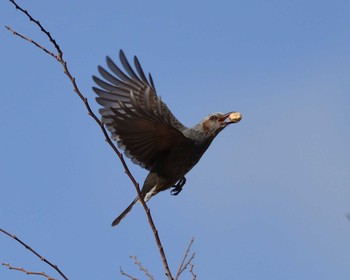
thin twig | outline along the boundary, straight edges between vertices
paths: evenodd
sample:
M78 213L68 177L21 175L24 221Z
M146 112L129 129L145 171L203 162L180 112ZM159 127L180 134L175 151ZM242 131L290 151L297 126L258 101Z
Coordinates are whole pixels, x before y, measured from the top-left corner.
M52 44L53 44L59 55L62 54L62 53L59 46L56 42L54 38L51 36L50 32L46 31L46 29L42 26L40 22L31 16L27 10L25 10L14 1L16 0L10 0L10 1L14 6L15 4L15 8L19 10L23 13L28 17L30 21L34 22L40 29L40 30L46 34Z
M77 85L75 79L71 74L68 68L67 63L63 58L63 53L60 47L56 41L47 30L43 27L39 21L32 17L28 11L20 7L14 0L9 1L14 4L16 8L22 12L28 17L30 21L34 22L40 29L48 38L55 48L57 52L57 55L55 55L39 44L15 31L11 27L6 27L9 31L23 39L33 44L44 51L46 53L55 58L62 66L64 72L71 82L74 90L79 97L83 102L87 110L89 115L94 119L101 129L107 142L119 158L123 166L125 172L132 182L137 192L140 201L146 213L147 217L155 238L166 274L169 280L173 279L166 257L162 244L159 237L158 232L154 223L149 209L141 194L141 189L140 191L139 185L131 173L122 155L116 147L110 138L106 130L104 125L99 118L95 115L90 106L86 97L82 94Z
M186 270L189 265L191 267L190 271L191 273L194 267L193 263L192 265L192 260L193 260L195 256L195 252L194 254L193 252L191 256L185 265L182 271Z
M130 256L130 259L131 257L134 261L134 265L135 263L139 268L140 270L144 272L147 277L151 280L154 280L154 277L150 274L148 270L142 266L141 262L138 261L136 256Z
M197 280L195 279L197 278L195 272L193 271L194 265L192 264L190 264L191 268L190 267L190 272L193 278L193 280Z
M27 269L11 266L10 264L6 263L2 263L2 265L8 267L8 269L22 272L28 275L37 275L42 276L48 279L49 280L55 280L57 279L53 278L45 273L46 272L36 272L25 270Z
M53 57L57 60L58 59L57 55L56 55L44 47L39 44L35 41L18 33L10 27L9 26L5 26L6 29L11 32L15 35L21 37L23 39L28 41L33 44L40 49Z
M130 279L133 280L138 280L138 278L136 278L124 272L120 266L120 271L121 275L125 276Z
M14 235L13 235L6 231L0 228L0 231L6 235L17 241L19 243L36 256L42 261L44 262L50 266L56 271L60 274L63 279L68 280L67 276L65 276L63 272L58 268L58 266L52 263L44 257L38 253L28 245L20 239Z
M176 275L174 279L177 280L183 271L186 270L186 269L193 259L195 254L193 253L192 255L186 263L185 265L185 261L186 261L192 245L194 241L194 236L190 241L190 242L186 250L183 258L181 263L179 267Z

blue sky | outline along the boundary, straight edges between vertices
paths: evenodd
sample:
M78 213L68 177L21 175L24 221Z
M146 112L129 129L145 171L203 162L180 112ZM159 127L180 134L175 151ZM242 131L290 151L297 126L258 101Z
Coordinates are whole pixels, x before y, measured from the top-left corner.
M200 162L190 173L184 191L177 198L164 191L149 203L169 260L170 268L175 272L190 239L195 236L195 270L199 279L285 279L350 279L350 222L345 216L350 210L350 131L349 127L350 5L348 1L137 1L66 1L55 2L38 0L24 4L42 23L58 41L80 88L89 100L94 112L99 108L94 100L92 75L97 73L97 65L104 65L106 54L117 60L118 50L122 48L130 59L137 54L145 71L152 73L158 92L174 113L185 125L192 126L211 112L238 110L244 115L241 122L226 129L218 136ZM119 267L131 274L143 278L128 256L135 255L157 279L163 279L162 265L142 208L138 205L116 229L109 225L135 196L135 192L115 155L106 143L98 127L87 115L84 106L74 93L60 66L47 55L1 28L0 35L2 90L0 106L0 186L0 226L23 239L56 264L72 279L120 279ZM0 261L35 271L44 271L55 277L55 273L15 242L0 235ZM46 38L20 13L7 1L2 1L0 8L1 26L7 25L49 47ZM0 279L29 279L29 276L0 267ZM130 168L141 185L147 173L130 162Z

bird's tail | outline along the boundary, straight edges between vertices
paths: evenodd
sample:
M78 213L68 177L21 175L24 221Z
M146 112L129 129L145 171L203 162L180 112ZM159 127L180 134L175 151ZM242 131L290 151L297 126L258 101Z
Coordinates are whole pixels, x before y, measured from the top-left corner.
M138 200L138 196L137 198L135 198L125 210L112 222L112 226L114 226L118 225L121 221L131 210L134 205Z

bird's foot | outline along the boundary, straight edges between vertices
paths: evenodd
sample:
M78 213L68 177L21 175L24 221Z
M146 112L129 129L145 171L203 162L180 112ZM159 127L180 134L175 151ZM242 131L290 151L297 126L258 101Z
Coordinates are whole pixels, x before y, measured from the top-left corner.
M179 194L182 190L182 189L186 182L186 178L184 177L178 181L172 188L174 188L171 191L171 195L174 195L175 196Z

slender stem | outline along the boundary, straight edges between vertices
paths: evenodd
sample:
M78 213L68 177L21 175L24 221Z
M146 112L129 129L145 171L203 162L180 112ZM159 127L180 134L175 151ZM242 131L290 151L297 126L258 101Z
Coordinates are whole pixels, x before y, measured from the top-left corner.
M23 241L16 236L11 234L8 232L0 228L0 232L1 232L15 240L19 243L36 256L42 261L49 265L50 266L60 274L63 279L68 280L67 276L58 268L58 266L52 263L48 260L33 249Z
M32 23L33 21L47 37L57 51L57 55L54 54L41 45L37 43L31 39L26 37L15 31L9 27L5 27L15 35L33 44L42 50L46 53L55 58L62 66L64 72L71 82L75 92L83 102L89 114L99 126L102 131L107 142L113 150L116 153L122 164L125 172L132 182L137 192L140 201L145 211L155 239L162 261L166 274L169 280L173 279L161 241L159 236L158 231L154 223L149 209L141 194L140 190L139 185L131 173L122 155L116 147L110 138L106 130L104 125L99 118L95 115L90 106L86 97L82 94L77 85L75 79L68 69L67 62L63 58L63 53L60 47L56 41L46 29L42 26L40 22L30 15L30 13L26 10L25 10L14 1L16 0L9 0L15 7L27 16Z

